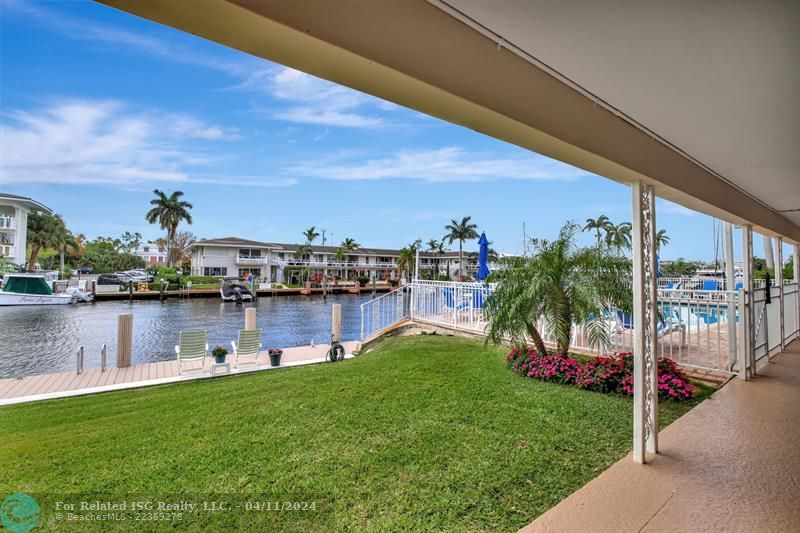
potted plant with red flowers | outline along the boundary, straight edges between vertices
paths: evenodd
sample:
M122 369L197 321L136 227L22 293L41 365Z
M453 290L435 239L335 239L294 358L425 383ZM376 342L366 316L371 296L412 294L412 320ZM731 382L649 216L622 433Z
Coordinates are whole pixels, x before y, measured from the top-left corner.
M217 346L211 351L213 358L214 356L215 363L220 364L225 362L226 356L228 354L228 350L222 346Z
M281 357L283 353L283 350L275 348L268 349L268 353L270 360L271 366L275 367L280 366Z

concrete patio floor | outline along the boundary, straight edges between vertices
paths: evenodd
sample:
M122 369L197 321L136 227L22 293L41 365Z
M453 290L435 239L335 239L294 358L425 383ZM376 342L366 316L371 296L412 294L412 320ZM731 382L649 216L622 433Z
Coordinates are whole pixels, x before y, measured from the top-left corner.
M800 341L796 340L782 353L763 366L758 377L748 382L734 380L660 433L660 454L648 457L649 464L635 464L629 455L524 528L523 532L739 531L743 532L800 531Z

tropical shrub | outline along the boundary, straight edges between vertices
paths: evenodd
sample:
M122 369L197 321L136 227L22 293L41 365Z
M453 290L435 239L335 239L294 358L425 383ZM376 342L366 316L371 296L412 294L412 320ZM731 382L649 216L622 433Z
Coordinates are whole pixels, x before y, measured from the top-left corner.
M632 375L632 370L627 369L625 360L620 357L597 357L582 365L577 381L578 386L585 389L605 393L615 392L619 390L623 381L627 375Z
M360 284L362 286L367 286L370 282L370 278L367 276L357 276L356 279Z
M633 356L631 352L621 353L613 356L595 357L585 363L567 354L557 354L541 353L532 348L523 348L515 347L508 354L506 360L512 370L517 374L543 381L565 384L574 384L583 389L604 393L619 393L627 395L633 395ZM669 400L683 400L692 398L695 389L678 365L672 359L662 358L658 360L658 391L660 399Z

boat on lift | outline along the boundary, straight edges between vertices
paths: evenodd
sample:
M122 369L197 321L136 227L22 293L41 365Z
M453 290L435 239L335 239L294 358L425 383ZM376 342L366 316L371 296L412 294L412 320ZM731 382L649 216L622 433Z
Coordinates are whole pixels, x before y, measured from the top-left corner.
M87 301L92 298L84 294L76 288L71 288L61 293L54 293L52 283L41 274L10 273L3 276L3 288L0 292L0 306L27 305L61 305L73 303L79 300Z
M239 303L253 300L252 293L242 280L238 278L225 278L222 282L220 293L223 301L233 301Z

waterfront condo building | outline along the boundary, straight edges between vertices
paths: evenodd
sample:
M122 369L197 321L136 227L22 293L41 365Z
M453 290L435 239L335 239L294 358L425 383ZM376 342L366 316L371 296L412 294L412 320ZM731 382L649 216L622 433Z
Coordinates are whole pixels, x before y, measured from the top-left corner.
M20 265L26 263L27 231L27 225L28 213L32 211L52 212L49 208L31 198L5 193L0 193L0 256L13 263Z
M407 277L409 268L398 269L399 249L361 247L338 254L339 247L333 246L311 245L311 253L298 253L298 244L262 242L234 237L201 240L191 244L191 275L242 277L249 274L258 279L274 282L292 282L296 272L308 268L311 279L325 275L337 279L353 279L362 276L381 281ZM420 272L422 277L432 277L436 271L441 274L456 275L459 269L458 252L448 251L441 254L420 251ZM472 254L465 253L466 273L473 274L477 269L477 258Z

